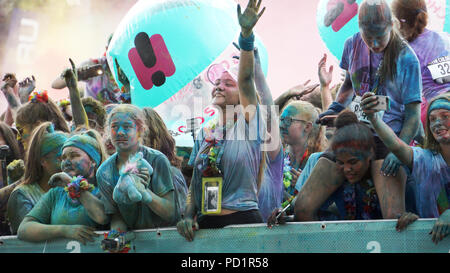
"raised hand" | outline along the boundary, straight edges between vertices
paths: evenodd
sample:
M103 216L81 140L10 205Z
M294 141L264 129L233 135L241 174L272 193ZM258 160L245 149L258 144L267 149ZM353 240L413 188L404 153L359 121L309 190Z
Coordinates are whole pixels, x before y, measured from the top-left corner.
M29 95L33 92L36 87L36 80L33 74L31 78L29 77L25 78L23 81L19 82L19 89L18 91L21 103L26 103L28 100Z
M330 85L332 80L333 66L330 66L329 71L327 71L326 66L327 56L325 53L323 57L319 62L318 67L318 71L319 79L321 86L328 86Z
M248 4L244 12L245 13L241 13L241 8L239 4L237 5L238 20L241 27L241 32L243 37L247 37L251 35L253 28L256 24L264 12L265 11L265 7L259 12L260 7L262 2L262 0L257 1L255 0L249 0Z
M65 79L66 84L68 88L77 89L78 74L77 70L73 61L69 57L69 60L71 64L71 68L65 69L62 74L61 76Z
M18 82L14 73L6 73L3 78L2 81L4 81L4 86L3 84L2 89L7 87L8 86L13 89L15 89L17 82Z
M361 101L361 107L368 118L370 120L375 117L377 116L374 114L380 110L373 109L374 106L378 105L378 100L375 94L371 92L367 92L362 96Z

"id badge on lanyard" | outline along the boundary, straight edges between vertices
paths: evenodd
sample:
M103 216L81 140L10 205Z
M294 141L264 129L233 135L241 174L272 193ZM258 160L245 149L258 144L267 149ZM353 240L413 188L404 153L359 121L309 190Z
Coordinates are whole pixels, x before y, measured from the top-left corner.
M202 196L201 213L205 215L212 214L220 214L221 212L222 189L223 179L222 177L202 177Z
M220 170L214 176L210 176L202 177L202 191L201 212L203 215L220 214L221 212L222 198L223 178L222 174ZM215 164L218 168L225 148L221 145L219 145L218 154Z

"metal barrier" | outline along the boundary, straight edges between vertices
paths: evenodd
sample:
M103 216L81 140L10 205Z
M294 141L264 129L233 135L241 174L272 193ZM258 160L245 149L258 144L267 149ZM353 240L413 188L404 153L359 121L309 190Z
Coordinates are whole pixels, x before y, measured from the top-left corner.
M208 229L196 231L194 242L188 242L179 234L175 228L166 228L135 231L136 238L132 241L130 253L194 253L198 252L207 253L362 253L450 253L450 238L447 237L436 245L432 242L430 232L437 219L419 219L402 232L396 232L396 220L358 221L310 222L302 223L290 223L270 229L263 224L230 226L220 229ZM18 240L16 236L0 237L0 253L85 253L102 252L101 243L103 236L99 236L94 242L90 242L84 245L76 241L61 239L40 243L32 243Z

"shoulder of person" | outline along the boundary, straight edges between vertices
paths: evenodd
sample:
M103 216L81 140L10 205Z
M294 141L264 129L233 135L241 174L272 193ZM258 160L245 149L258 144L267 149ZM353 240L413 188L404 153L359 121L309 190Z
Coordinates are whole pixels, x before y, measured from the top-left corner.
M420 63L418 58L416 54L412 48L409 44L405 42L403 48L402 48L398 57L398 66L401 70L402 69L406 68L406 66L411 65L417 65L420 69Z
M103 174L105 172L111 172L110 168L111 170L112 163L113 165L117 156L117 153L115 153L112 155L103 162L99 167L96 174Z
M143 158L147 160L151 165L153 165L152 162L159 161L161 160L169 162L166 156L161 152L155 149L145 146L142 145L140 149L140 150L143 154ZM170 167L170 162L169 165Z

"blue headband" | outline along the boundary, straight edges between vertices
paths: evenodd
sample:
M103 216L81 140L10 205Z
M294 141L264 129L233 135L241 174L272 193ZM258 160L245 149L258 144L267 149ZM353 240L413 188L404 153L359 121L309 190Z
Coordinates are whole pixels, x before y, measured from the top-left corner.
M82 150L88 154L95 162L98 167L101 161L101 156L96 146L98 146L96 139L86 135L74 135L65 142L62 148L62 150L67 147L71 147L70 146L78 148Z
M61 148L67 139L67 137L64 133L60 132L55 132L51 133L48 133L43 136L43 140L41 145L41 149L40 156L43 157L50 153L51 152L57 149L60 154L61 152Z
M430 106L429 107L428 112L428 116L431 112L432 111L438 109L442 109L449 110L450 112L450 101L444 98L440 98L432 102Z

